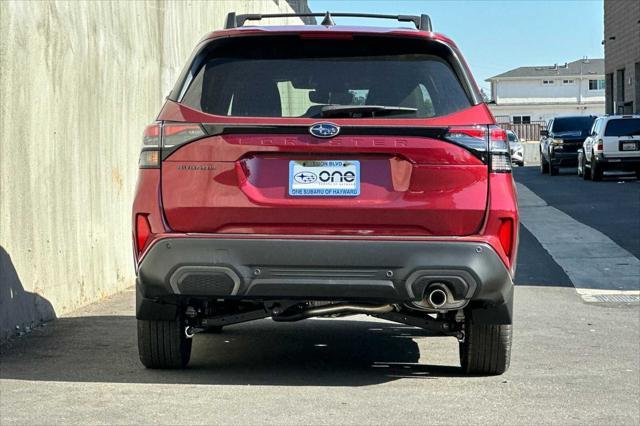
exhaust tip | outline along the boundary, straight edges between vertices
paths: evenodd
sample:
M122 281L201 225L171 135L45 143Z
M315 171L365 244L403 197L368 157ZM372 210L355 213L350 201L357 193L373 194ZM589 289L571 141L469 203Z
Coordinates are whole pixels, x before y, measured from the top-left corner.
M447 302L447 294L444 290L439 288L436 288L429 291L428 296L428 300L429 304L435 308L440 308L444 306Z
M189 339L193 338L195 334L195 330L190 326L186 326L184 331L185 333L185 337Z

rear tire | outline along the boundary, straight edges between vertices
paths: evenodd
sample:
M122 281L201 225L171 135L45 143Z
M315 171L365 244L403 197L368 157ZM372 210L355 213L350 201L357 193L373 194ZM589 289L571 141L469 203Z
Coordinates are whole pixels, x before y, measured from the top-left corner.
M475 375L497 375L502 374L509 368L510 362L512 338L512 324L474 324L468 318L465 327L465 340L459 344L461 366L466 374Z
M182 321L176 319L172 321L160 320L138 320L138 347L140 360L145 367L155 369L173 369L184 368L188 363L190 359L192 344L192 340L186 337L184 331L184 325Z
M549 168L549 164L546 161L541 150L540 155L540 172L541 174L545 174L548 173Z
M597 161L594 154L592 154L590 172L592 181L598 181L602 180L603 173L601 168L597 163Z

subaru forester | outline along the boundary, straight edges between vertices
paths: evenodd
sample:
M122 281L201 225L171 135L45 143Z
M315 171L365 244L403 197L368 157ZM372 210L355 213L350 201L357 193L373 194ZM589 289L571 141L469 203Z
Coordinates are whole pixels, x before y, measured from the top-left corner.
M418 327L459 339L461 367L467 374L501 374L509 367L513 316L513 283L518 241L518 213L507 134L495 122L455 42L432 30L429 16L364 15L407 22L416 28L359 27L335 25L334 16L363 16L355 14L323 14L321 25L255 26L246 23L286 15L238 15L230 13L225 29L208 34L196 47L154 123L146 127L139 163L139 177L133 209L133 242L137 281L136 311L140 360L148 368L183 368L189 363L193 334L269 317L277 322L361 314Z

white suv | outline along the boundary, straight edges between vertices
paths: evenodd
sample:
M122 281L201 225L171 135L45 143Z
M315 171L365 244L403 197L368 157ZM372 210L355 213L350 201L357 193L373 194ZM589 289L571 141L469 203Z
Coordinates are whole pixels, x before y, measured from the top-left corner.
M640 179L640 114L633 115L616 115L599 117L594 123L589 135L585 140L581 151L578 156L578 174L586 179L601 180L605 170L613 169L620 170L635 171Z

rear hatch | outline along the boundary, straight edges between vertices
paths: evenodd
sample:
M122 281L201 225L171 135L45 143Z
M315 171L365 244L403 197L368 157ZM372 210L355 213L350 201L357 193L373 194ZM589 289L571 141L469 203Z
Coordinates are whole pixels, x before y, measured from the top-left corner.
M200 233L282 234L309 235L450 235L461 236L476 233L482 225L487 205L488 184L487 128L493 120L484 105L478 104L464 67L446 44L417 37L343 35L338 39L303 36L240 36L210 43L197 54L159 118L166 120L188 116L193 125L165 121L162 169L162 201L167 223L174 231Z
M636 117L623 117L608 120L604 131L603 140L603 148L605 157L640 157L640 118Z

